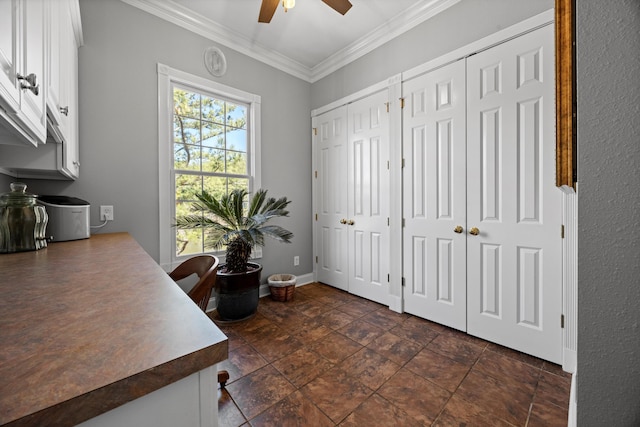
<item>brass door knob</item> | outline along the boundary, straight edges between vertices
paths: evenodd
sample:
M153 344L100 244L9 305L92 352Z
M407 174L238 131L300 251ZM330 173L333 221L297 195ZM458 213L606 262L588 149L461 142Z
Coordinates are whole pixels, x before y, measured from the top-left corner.
M347 224L352 226L353 225L356 223L352 220L349 220L347 223Z
M341 219L340 222L342 224L347 224L347 220L345 219Z
M473 227L469 230L469 234L476 236L479 235L480 232L478 228L477 227Z
M459 225L454 228L454 232L459 234L463 232L463 227Z

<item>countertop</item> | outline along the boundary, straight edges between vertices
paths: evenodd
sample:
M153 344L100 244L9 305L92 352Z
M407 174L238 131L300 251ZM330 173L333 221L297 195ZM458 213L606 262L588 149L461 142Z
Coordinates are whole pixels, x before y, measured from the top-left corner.
M228 354L227 338L169 277L128 233L98 234L84 240L54 243L39 251L0 255L0 425L74 425L135 399L226 359Z

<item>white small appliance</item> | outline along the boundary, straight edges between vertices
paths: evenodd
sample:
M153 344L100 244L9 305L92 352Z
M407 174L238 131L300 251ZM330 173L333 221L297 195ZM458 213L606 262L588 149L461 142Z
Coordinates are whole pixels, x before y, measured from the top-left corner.
M85 239L90 237L90 224L89 220L90 204L86 201L78 198L66 196L38 196L38 203L45 206L49 219L46 231L46 236L51 239L50 242L56 242Z

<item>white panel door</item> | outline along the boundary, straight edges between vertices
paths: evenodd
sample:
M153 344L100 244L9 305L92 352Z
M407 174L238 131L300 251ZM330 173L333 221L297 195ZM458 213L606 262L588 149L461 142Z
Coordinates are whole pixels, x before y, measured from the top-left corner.
M561 193L555 186L554 27L547 26L468 58L467 166L468 170L467 192L468 196L467 224L469 231L467 242L468 333L556 363L561 363L562 254L561 237Z
M389 298L389 171L388 167L389 153L389 115L387 111L388 91L384 90L348 105L348 187L348 214L347 218L349 265L349 292L388 306Z
M348 215L347 208L347 125L347 110L345 106L327 112L314 118L316 149L316 191L315 195L317 212L316 230L317 258L317 280L344 290L348 290L348 271L347 228L346 219Z
M404 83L403 90L405 105L403 112L403 155L405 159L403 174L403 208L405 223L403 234L403 266L405 281L403 292L404 311L461 330L466 330L466 198L465 141L466 135L465 64L463 59Z

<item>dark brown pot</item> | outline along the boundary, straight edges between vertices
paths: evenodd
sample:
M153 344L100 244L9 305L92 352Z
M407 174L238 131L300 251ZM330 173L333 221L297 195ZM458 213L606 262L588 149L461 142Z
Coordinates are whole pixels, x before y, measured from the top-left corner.
M224 270L224 265L220 266L217 273L215 288L214 290L217 304L217 310L218 314L222 320L240 320L252 316L257 310L259 299L259 291L262 266L256 263L249 263L249 271L241 273L227 273L220 270Z

